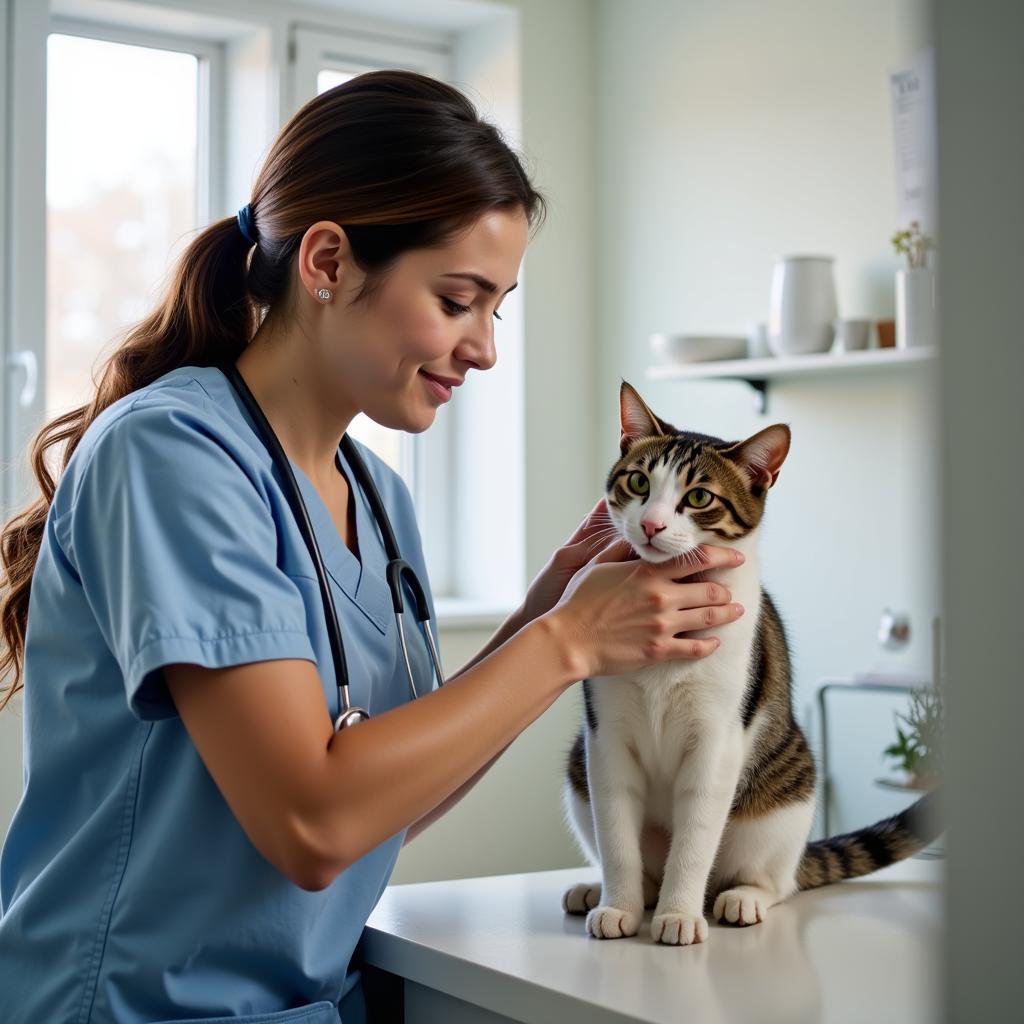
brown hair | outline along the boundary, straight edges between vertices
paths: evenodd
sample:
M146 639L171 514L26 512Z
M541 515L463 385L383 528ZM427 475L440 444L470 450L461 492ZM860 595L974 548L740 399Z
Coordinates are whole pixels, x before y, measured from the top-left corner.
M109 405L178 367L215 365L238 358L265 317L288 318L293 258L309 225L331 218L346 230L355 261L368 276L354 302L371 299L403 252L443 245L489 209L522 209L532 229L540 226L547 212L544 197L533 188L521 160L495 126L482 119L466 95L442 81L400 69L364 73L309 100L279 132L255 183L251 199L251 232L257 240L252 248L232 215L201 230L180 257L161 301L146 318L133 326L103 366L93 400L45 424L31 444L31 462L43 495L4 525L0 539L0 624L6 649L0 651L0 681L13 666L15 674L0 703L1 710L20 687L31 582L56 484L44 460L46 449L67 439L62 471L89 425Z

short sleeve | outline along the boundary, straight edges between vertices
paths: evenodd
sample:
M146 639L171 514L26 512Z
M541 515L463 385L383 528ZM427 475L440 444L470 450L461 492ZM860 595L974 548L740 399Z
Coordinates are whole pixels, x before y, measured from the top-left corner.
M316 661L308 633L305 605L297 585L279 566L277 529L271 508L256 481L226 440L217 436L198 410L171 405L137 405L103 430L76 479L74 500L57 525L57 536L76 571L99 628L122 671L129 708L142 719L164 718L177 714L159 668L183 661L213 668L288 657Z

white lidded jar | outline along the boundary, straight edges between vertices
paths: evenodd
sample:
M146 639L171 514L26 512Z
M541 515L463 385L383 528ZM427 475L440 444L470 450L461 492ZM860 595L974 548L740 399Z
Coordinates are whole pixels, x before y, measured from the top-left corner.
M768 346L776 356L797 355L829 351L834 339L833 322L838 316L837 298L833 272L833 257L821 255L794 255L780 258L774 266L771 289L768 330Z

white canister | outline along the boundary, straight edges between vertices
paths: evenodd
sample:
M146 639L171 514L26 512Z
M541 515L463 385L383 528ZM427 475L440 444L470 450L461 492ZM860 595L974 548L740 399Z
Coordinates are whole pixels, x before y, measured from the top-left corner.
M833 256L787 256L778 260L774 266L771 289L767 343L776 356L827 352L833 343L833 322L838 316L837 299L833 273Z
M934 272L930 267L900 269L896 273L896 348L931 346L935 344L935 317Z

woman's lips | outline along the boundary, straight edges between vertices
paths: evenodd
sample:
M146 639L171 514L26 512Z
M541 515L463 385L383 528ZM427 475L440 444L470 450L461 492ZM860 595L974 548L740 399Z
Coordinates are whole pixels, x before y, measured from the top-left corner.
M452 396L452 388L443 384L421 369L420 373L424 376L426 383L432 394L440 400L446 402L450 400Z

